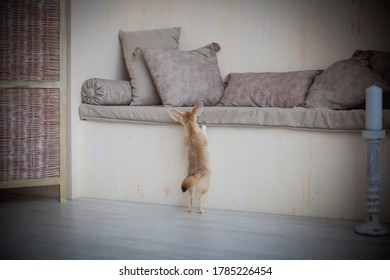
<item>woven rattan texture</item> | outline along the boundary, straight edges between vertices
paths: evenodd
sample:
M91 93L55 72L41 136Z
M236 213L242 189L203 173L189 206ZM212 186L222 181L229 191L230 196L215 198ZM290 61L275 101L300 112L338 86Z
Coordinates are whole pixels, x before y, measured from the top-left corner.
M6 1L0 0L0 80L52 81L58 81L60 76L60 5L59 0L12 0Z
M60 101L58 89L0 89L0 181L5 181L27 179L39 179L53 177L59 177L60 173L60 116L59 111Z

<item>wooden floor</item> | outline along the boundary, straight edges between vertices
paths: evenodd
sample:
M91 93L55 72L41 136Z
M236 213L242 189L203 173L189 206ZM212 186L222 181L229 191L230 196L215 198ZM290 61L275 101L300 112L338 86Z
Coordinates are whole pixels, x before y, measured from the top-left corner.
M11 195L0 193L0 259L7 259L272 259L390 259L390 237L366 237L355 234L353 230L357 222L251 213L215 210L208 210L205 215L185 213L183 207L178 207L89 199L81 199L60 203L53 199Z

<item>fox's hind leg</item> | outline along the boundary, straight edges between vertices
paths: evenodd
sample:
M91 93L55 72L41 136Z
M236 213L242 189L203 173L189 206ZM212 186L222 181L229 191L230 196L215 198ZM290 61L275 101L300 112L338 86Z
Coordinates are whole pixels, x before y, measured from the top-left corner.
M200 190L199 205L199 212L200 214L204 214L206 212L203 208L203 201L207 193L208 189L202 189Z
M188 209L185 211L188 213L192 213L193 203L193 188L189 189L190 196L190 200Z

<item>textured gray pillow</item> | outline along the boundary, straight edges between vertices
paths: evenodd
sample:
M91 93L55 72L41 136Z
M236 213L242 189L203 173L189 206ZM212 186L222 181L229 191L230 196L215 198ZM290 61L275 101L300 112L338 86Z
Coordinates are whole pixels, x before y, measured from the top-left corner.
M131 86L129 81L113 80L104 79L98 78L92 78L87 80L83 83L81 93L83 102L88 104L97 105L129 105L132 98Z
M390 52L372 51L370 51L370 65L371 69L379 75L389 84L390 84Z
M225 80L226 87L219 105L227 106L250 107L271 107L292 108L303 104L307 93L317 72L316 70L307 70L303 71L297 71L274 73L275 72L257 73L232 73L227 76Z
M202 101L205 106L215 106L219 101L223 93L223 83L218 65L216 53L220 50L220 46L216 43L212 43L207 46L191 51L187 51L167 49L142 49L148 67L162 101L163 105L172 106L192 106L199 101Z
M181 27L176 27L172 28L139 31L129 32L119 31L119 37L122 44L125 61L131 81L133 95L133 99L130 105L161 105L161 100L147 68L142 52L135 52L136 48L165 48L178 49L179 44L178 42L180 35Z
M369 68L367 54L363 53L362 55L358 55L350 59L336 62L327 69L320 75L315 78L313 84L310 89L305 101L305 105L308 107L326 107L332 109L349 109L365 103L365 89L374 84L380 87L385 91L389 90L389 85L376 73Z

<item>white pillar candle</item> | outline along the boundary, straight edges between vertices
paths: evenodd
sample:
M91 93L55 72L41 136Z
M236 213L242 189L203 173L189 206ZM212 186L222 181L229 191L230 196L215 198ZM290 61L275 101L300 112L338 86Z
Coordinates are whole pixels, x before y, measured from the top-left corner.
M372 86L367 88L366 91L366 112L365 110L366 118L366 130L382 130L382 89L379 87L374 85Z

